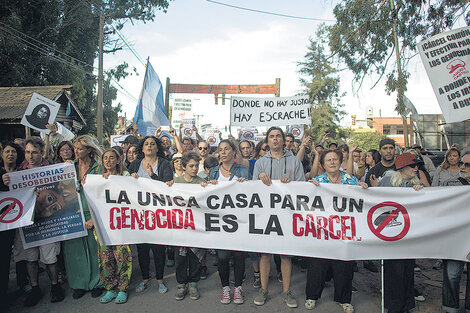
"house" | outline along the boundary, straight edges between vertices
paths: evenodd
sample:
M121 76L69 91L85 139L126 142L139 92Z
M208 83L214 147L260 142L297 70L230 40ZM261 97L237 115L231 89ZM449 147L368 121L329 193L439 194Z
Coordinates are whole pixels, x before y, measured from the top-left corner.
M35 92L60 104L60 108L57 116L56 121L62 124L76 134L86 123L82 115L71 98L70 91L73 85L56 85L54 86L39 86L17 87L0 87L0 141L11 140L15 138L26 138L26 127L20 123L32 95ZM30 129L32 135L38 135L37 131ZM67 116L67 108L70 103L70 112Z

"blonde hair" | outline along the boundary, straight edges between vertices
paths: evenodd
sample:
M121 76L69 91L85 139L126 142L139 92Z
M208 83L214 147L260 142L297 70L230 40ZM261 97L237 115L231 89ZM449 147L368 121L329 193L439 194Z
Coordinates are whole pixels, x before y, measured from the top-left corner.
M395 187L399 187L401 186L403 182L402 171L405 168L402 168L402 169L394 171L388 171L386 174L386 176L391 176L391 180L390 181L392 186ZM410 180L410 182L413 186L417 185L421 185L421 182L417 175Z
M90 154L90 158L94 160L99 163L101 163L101 157L103 153L102 150L99 145L98 140L88 135L82 135L78 137L74 140L74 144L79 143L83 146L91 150Z
M445 170L451 167L448 161L448 156L449 158L450 153L454 151L455 152L458 154L460 160L461 155L460 150L456 147L451 147L450 149L446 151L445 157L443 162L442 162L440 167L440 171Z
M104 164L103 159L104 155L108 152L110 152L114 153L116 158L119 162L116 166L115 168L117 172L117 175L122 175L123 169L122 159L119 153L116 149L112 148L109 148L104 151L101 157L102 164ZM103 165L102 172L103 174L108 172L108 171Z

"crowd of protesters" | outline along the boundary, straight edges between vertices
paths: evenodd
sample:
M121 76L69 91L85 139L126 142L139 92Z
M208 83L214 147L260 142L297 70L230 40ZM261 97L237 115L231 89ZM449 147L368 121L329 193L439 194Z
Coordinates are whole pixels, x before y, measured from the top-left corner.
M322 183L356 185L366 188L371 187L410 187L418 191L424 187L469 185L470 179L470 150L461 151L459 147L453 146L446 152L444 161L436 168L418 145L403 151L390 139L382 139L376 149L360 151L357 144L348 145L329 142L328 134L316 145L308 135L299 140L279 127L271 127L266 131L264 139L255 144L251 141L237 139L231 136L221 140L217 147L213 147L196 133L198 140L179 136L173 128L167 133L158 129L154 135L139 139L131 134L121 144L103 151L96 139L87 135L76 137L72 142L61 139L54 125L46 125L52 132L44 141L37 136L2 143L0 166L0 191L9 191L9 173L64 162L74 163L80 187L85 183L87 174L100 174L106 179L112 174L157 180L171 186L175 183L198 184L204 187L219 182L235 180L241 183L248 180L258 180L269 186L275 179L287 184L292 181L307 181L312 183L312 189ZM7 296L11 254L15 261L18 287L26 294L24 305L28 307L35 306L44 295L38 281L39 261L44 265L51 281L50 302L61 302L65 297L62 285L67 280L76 300L88 293L104 302L126 303L128 299L128 292L132 274L132 254L130 245L101 246L95 237L92 217L81 187L79 193L86 222L87 236L28 249L23 248L18 230L0 231L0 302L7 303ZM143 293L150 285L150 251L153 255L158 292L163 294L169 291L163 279L165 266L175 267L177 286L174 299L183 300L188 293L191 300L199 299L198 281L207 277L206 257L210 251L192 247L175 247L144 243L135 245L142 278L134 291ZM215 250L221 286L220 303L244 303L243 283L245 276L245 258L250 257L254 274L252 286L260 290L253 300L255 305L264 305L268 298L268 285L272 255L263 253L246 253L242 251ZM327 280L334 279L334 299L346 313L353 313L353 277L358 265L353 261L312 258L302 258L302 266L307 269L305 297L305 309L314 309ZM414 308L416 301L425 301L424 296L414 287L414 272L419 270L414 260L384 260L384 283L385 305L389 313L408 312ZM442 308L445 312L454 313L459 312L459 288L465 262L450 260L438 260L434 268L443 269ZM298 307L297 300L291 290L292 257L287 255L274 255L278 278L282 283L282 299L290 309ZM470 311L470 277L467 271L467 289L465 308ZM364 267L373 272L378 272L376 261L364 260ZM230 261L234 270L233 295L230 286Z

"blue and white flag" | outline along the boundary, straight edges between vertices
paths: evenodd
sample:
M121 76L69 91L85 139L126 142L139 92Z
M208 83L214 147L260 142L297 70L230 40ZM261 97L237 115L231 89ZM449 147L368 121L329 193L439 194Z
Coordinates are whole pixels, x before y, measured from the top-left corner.
M69 99L66 110L66 116L69 116L71 113L71 103Z
M138 123L138 131L140 134L145 136L150 135L154 135L156 130L160 126L169 126L170 122L167 117L165 111L163 93L163 87L157 74L149 62L148 62L143 86L136 109L133 123Z

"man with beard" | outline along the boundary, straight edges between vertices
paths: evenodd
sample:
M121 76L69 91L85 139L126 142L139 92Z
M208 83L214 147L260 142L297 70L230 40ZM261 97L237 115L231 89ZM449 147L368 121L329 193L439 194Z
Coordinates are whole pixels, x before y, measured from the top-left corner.
M172 146L172 142L170 138L167 134L163 134L163 133L160 126L155 133L155 137L159 138L161 141L162 146L164 153L166 159L171 162L173 154L178 153L183 153L183 149L180 142L179 138L176 133L176 130L172 128L168 131L170 135L174 138L177 151L172 151L171 146Z
M386 171L391 170L395 170L395 143L393 139L386 138L381 140L379 144L379 153L381 156L381 162L372 167L367 174L365 181L368 186L373 187L377 187L379 182L385 174Z
M461 277L466 263L469 270L470 263L461 261L451 260L443 260L443 270L442 305L442 311L449 313L455 313L459 312L459 305L460 283ZM442 186L455 186L470 185L470 150L466 149L462 153L460 161L460 176L456 179L451 179L444 182ZM470 271L467 270L466 294L465 301L465 308L468 313L470 310Z

